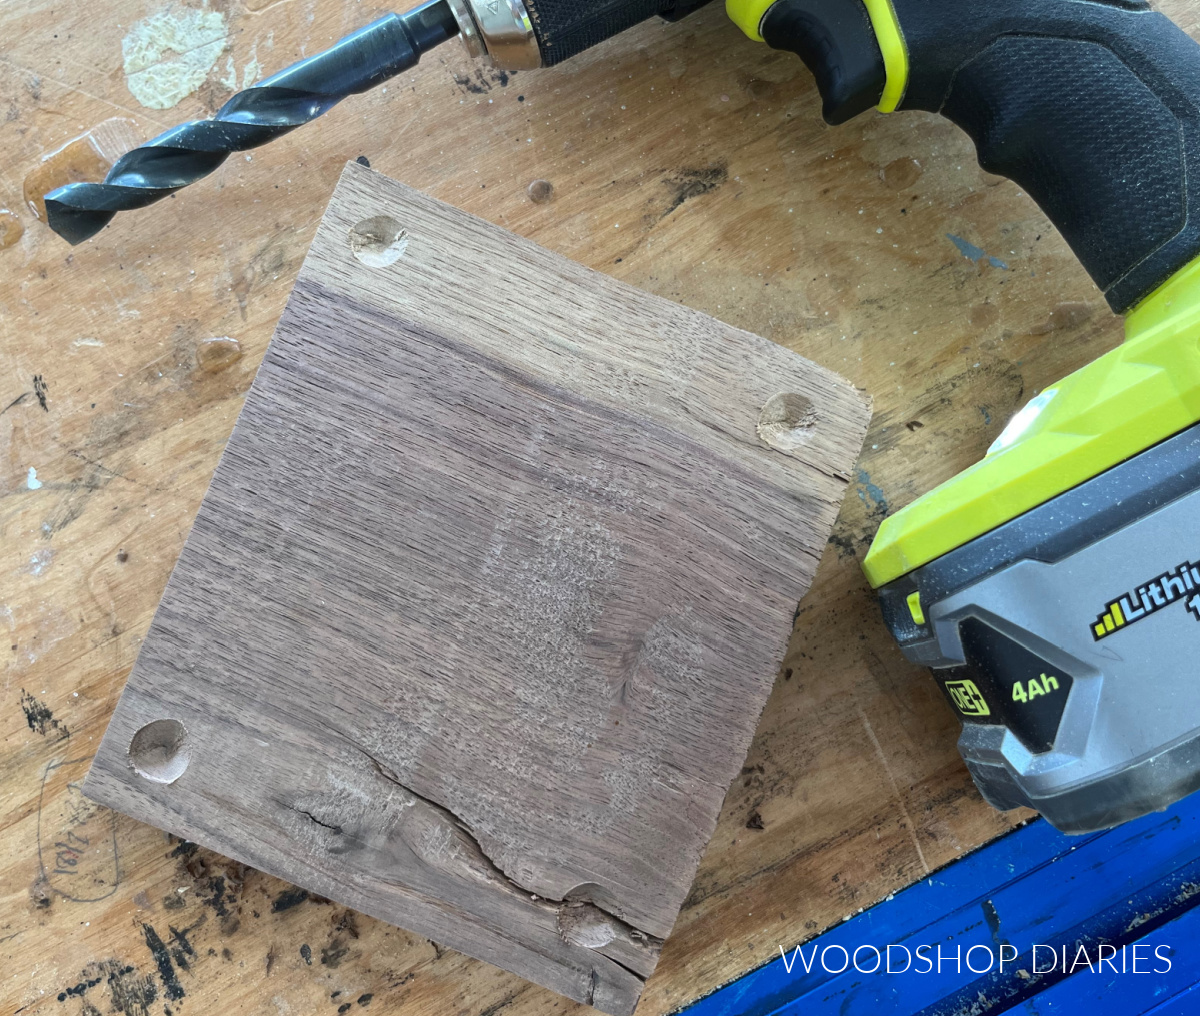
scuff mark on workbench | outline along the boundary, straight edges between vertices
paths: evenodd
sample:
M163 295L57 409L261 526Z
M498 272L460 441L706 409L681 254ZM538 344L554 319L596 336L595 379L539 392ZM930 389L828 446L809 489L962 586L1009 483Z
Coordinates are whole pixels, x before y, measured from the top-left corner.
M76 632L80 626L79 619L73 614L66 612L52 599L43 599L37 606L36 634L26 643L24 657L29 664L33 664L55 645Z
M227 45L227 28L224 15L220 11L172 5L134 24L123 40L122 47L124 70L129 91L140 104L151 109L170 109L202 85Z
M310 898L308 891L297 887L292 887L280 893L272 902L271 913L278 913L287 911L297 906Z
M1084 324L1094 316L1095 307L1087 302L1079 301L1062 301L1052 310L1045 321L1028 329L1025 334L1032 336L1041 336L1064 330L1074 329Z
M69 737L69 731L65 725L55 717L48 706L26 690L21 690L20 704L30 730L44 737L52 733L56 735L55 740L63 740Z
M322 965L334 969L338 968L351 949L343 939L335 937L331 941L329 945L322 948L320 961Z
M872 482L871 477L867 470L859 468L857 476L856 492L861 502L866 506L869 517L881 520L886 517L890 510L889 503L882 489L876 484Z
M45 548L32 554L23 571L35 577L39 577L49 569L55 556L53 548Z
M135 966L115 958L90 963L81 970L78 983L58 992L58 1002L64 1002L73 997L82 997L97 987L108 992L111 1002L111 1010L127 1016L150 1016L150 1006L157 1000L158 992L152 974L139 975ZM84 1012L97 1011L95 1007L84 1001Z
M131 964L118 967L118 960L108 960L113 971L107 979L113 1007L127 1016L149 1016L149 1007L157 999L157 989L154 983L152 974L139 975Z
M226 875L215 875L208 877L204 886L197 886L197 896L201 903L211 908L220 920L219 926L222 934L229 935L235 933L240 926L239 905L236 894L227 882Z
M173 926L168 926L170 937L166 945L177 967L181 970L190 970L190 958L194 959L196 955L195 949L187 937L191 933L204 922L205 918L202 914L199 921L182 929L177 929Z
M43 375L39 374L33 377L33 383L34 393L43 411L49 412L48 406L47 395L49 387L45 381Z
M44 874L39 874L30 887L29 894L30 900L37 909L42 910L49 909L52 905L54 898L48 878Z
M185 997L186 993L177 978L171 956L162 940L150 923L143 923L142 927L146 945L155 961L161 979L164 987L164 995L167 1000L175 1001Z
M243 322L247 319L248 298L255 284L268 275L272 282L282 274L289 274L294 257L292 249L288 242L288 234L277 233L268 239L250 259L242 270L232 281L230 288L237 300Z
M835 530L828 539L828 544L834 547L837 553L839 560L856 557L858 545L852 537L844 534Z
M86 978L81 980L74 985L66 989L59 993L58 998L60 1002L74 996L82 996L87 990L100 984L103 979L102 975Z
M106 487L118 473L105 467L100 463L85 459L86 467L80 477L69 482L60 499L42 525L41 530L43 538L48 540L66 528L83 514L92 494ZM54 489L62 489L62 485L56 484Z
M467 74L455 74L454 79L456 84L465 92L476 95L483 95L491 91L495 85L503 88L507 87L518 72L488 67L478 67Z
M191 841L182 838L173 849L166 856L170 858L178 858L180 857L189 858L195 855L199 849L199 845Z
M1008 270L1008 266L1005 262L998 258L987 254L985 250L954 234L946 233L947 237L957 248L962 255L977 264L985 259L992 267L1002 270Z
M670 191L670 200L668 206L656 219L665 219L689 200L712 192L728 181L728 167L722 163L701 168L685 168L664 177L663 182Z
M15 213L6 208L0 208L0 250L12 247L19 241L24 232L24 227Z

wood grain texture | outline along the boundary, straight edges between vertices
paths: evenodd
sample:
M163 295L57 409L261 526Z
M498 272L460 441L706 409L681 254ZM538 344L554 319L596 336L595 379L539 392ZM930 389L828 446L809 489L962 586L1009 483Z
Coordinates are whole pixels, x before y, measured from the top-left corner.
M311 890L499 965L609 1013L631 1013L686 896L730 783L739 771L784 652L795 606L814 576L870 418L865 399L848 382L768 341L610 279L350 162L332 200L85 784L85 796ZM140 739L152 738L164 720L183 725L150 749L173 755L177 768L160 772L139 763Z
M745 40L716 3L675 26L650 22L560 68L503 77L481 70L448 45L392 86L346 101L315 125L223 167L178 198L126 216L84 247L68 250L22 204L22 179L71 139L113 117L129 119L145 139L181 120L210 115L228 98L228 61L241 77L255 56L265 75L325 46L390 8L347 0L211 0L228 24L227 48L200 89L169 110L142 108L122 76L122 40L136 22L169 7L166 0L110 0L103 8L31 0L0 5L0 201L25 227L18 243L0 251L0 633L0 925L0 1008L30 1016L111 1013L163 1016L310 1013L560 1016L587 1011L496 967L300 891L265 874L83 800L78 791L346 159L366 156L374 168L602 272L764 336L847 377L872 395L876 412L854 478L741 773L731 788L689 896L641 1000L639 1016L664 1015L951 861L1026 817L994 812L978 796L955 748L959 724L926 672L905 662L884 627L858 564L881 517L977 460L1024 400L1119 343L1123 329L1054 229L1019 189L979 170L967 136L937 117L908 113L825 127L814 83L797 59ZM1161 0L1159 8L1200 37L1200 8L1187 0ZM968 240L1009 264L1008 272L965 259L946 234ZM533 203L527 191L539 179L554 185L549 201ZM74 844L57 864L55 841Z

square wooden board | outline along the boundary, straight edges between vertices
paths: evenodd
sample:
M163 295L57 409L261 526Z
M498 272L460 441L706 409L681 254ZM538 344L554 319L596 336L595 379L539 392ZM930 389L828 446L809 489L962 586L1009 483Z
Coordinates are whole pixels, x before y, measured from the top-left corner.
M608 278L352 163L340 181L83 789L97 801L614 1014L631 1013L683 902L729 786L741 765L786 645L796 604L812 581L867 427L869 407L845 380L766 340Z

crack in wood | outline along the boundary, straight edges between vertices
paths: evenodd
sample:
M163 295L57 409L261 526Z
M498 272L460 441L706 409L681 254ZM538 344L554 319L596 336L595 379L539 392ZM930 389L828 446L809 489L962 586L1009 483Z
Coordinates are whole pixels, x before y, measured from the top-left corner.
M291 810L306 817L314 823L322 827L331 831L336 835L342 835L344 830L341 825L327 823L319 819L309 811L291 805L287 805Z
M590 945L576 937L569 937L563 931L563 922L559 920L560 936L564 941L586 948L599 950L622 933L632 942L654 949L661 947L663 941L629 924L621 918L600 906L586 894L570 895L562 899L550 898L539 894L524 886L503 870L483 848L471 827L450 809L418 793L402 781L395 772L357 744L356 749L368 760L377 774L402 790L408 795L438 813L464 833L477 853L480 861L498 882L547 909L553 909L558 916L570 909L587 907L597 911L612 927L612 935L605 941ZM644 981L645 977L606 954L608 959Z

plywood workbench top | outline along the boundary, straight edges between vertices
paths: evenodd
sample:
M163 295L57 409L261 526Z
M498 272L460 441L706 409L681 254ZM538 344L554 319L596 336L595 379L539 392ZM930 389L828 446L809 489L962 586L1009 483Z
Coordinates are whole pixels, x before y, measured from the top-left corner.
M32 0L0 9L0 222L0 416L0 1013L167 1014L394 1012L531 1014L575 1008L547 991L89 804L77 793L343 163L362 155L375 169L611 275L770 338L846 376L874 397L876 419L742 774L734 783L694 886L638 1011L665 1014L952 860L1025 817L995 813L979 799L954 749L958 725L926 673L905 663L883 627L858 564L881 518L979 458L1013 411L1036 392L1119 342L1122 328L1048 221L1016 187L980 171L966 135L928 115L867 116L838 129L824 127L812 79L795 58L746 42L714 5L679 25L648 24L557 70L504 75L475 67L453 46L436 53L419 69L264 150L232 160L208 180L149 211L122 216L96 240L72 250L51 235L22 195L73 165L89 173L128 140L216 110L233 88L321 48L384 11L366 2L117 0L100 8ZM1200 12L1184 0L1163 0L1160 8L1200 35ZM89 130L93 139L42 161Z

